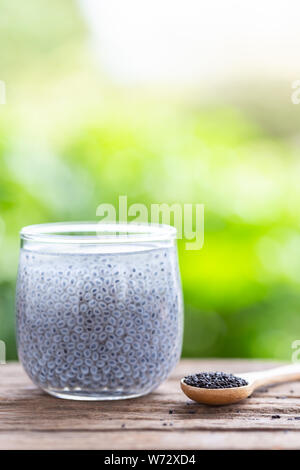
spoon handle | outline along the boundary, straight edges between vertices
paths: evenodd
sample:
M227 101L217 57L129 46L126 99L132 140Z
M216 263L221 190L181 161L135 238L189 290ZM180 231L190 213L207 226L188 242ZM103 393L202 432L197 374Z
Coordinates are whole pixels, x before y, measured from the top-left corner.
M292 365L287 365L263 371L253 372L246 374L241 375L247 380L253 382L255 388L262 386L267 385L283 382L291 381L300 380L300 364L290 364Z

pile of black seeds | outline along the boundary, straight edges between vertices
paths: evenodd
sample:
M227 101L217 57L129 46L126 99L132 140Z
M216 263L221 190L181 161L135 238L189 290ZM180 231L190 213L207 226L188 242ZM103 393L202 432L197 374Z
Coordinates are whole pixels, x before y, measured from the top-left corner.
M184 377L184 382L188 385L201 388L212 389L232 388L237 387L248 385L247 381L239 377L229 374L222 372L204 372L192 375Z

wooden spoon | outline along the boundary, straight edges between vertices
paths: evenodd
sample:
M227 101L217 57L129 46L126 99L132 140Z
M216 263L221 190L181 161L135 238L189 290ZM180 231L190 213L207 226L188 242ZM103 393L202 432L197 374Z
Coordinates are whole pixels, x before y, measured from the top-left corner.
M283 382L294 381L300 379L300 364L293 364L263 371L252 372L239 374L233 374L237 377L240 377L244 379L248 382L248 385L239 387L218 389L208 389L187 385L182 378L181 380L181 388L186 395L191 399L197 402L212 405L219 405L236 403L250 396L253 392L256 389L263 386Z

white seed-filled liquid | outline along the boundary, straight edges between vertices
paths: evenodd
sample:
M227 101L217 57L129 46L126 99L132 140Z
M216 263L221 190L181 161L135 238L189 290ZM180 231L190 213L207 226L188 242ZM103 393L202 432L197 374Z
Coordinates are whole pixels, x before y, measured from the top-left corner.
M59 253L50 251L21 249L17 290L17 330L19 358L32 381L54 395L87 399L109 399L136 396L150 392L165 379L180 358L182 339L182 303L176 251L174 247L155 248L146 250L103 253L87 249L84 253L70 251Z

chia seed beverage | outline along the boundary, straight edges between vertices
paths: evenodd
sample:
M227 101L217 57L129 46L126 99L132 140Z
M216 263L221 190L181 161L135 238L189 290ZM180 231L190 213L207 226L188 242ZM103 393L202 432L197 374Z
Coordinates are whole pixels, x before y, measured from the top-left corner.
M168 376L180 357L182 341L182 299L175 241L176 230L169 226L81 224L51 224L27 227L21 231L21 247L17 288L17 334L19 358L32 381L47 392L57 397L87 400L116 399L135 397L151 392ZM94 232L101 227L101 234Z

